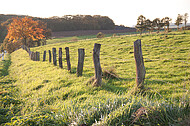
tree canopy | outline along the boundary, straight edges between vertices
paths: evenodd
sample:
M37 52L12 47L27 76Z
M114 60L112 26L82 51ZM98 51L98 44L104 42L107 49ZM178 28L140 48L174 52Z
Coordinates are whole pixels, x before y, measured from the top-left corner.
M52 17L44 19L41 20L45 22L46 22L48 27L49 28L53 31L67 31L84 30L111 30L115 28L115 24L114 24L113 20L106 16L94 15L95 16L87 15L66 15L62 17Z
M6 37L7 39L8 37L9 41L11 41L15 42L19 40L23 40L23 44L26 45L27 38L28 39L33 39L31 40L36 41L44 38L45 36L43 34L44 29L43 31L43 29L39 27L38 22L33 20L30 18L24 17L26 18L15 18L11 19L13 20L8 26L8 33Z
M137 23L136 27L139 32L140 30L140 34L142 34L142 31L145 29L146 25L145 27L146 21L146 17L145 17L142 15L140 15L137 20Z
M178 29L179 29L179 25L182 24L183 20L183 16L179 14L178 14L177 18L175 22L175 26L176 24Z

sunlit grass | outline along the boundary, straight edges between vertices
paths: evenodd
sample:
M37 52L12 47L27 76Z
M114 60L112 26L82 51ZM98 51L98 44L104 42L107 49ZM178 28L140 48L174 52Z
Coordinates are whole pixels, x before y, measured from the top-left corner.
M139 36L121 36L98 39L72 41L61 43L56 43L55 40L49 40L49 43L54 43L39 47L31 48L32 51L39 51L41 54L40 61L31 61L26 51L21 49L11 54L11 65L9 68L9 75L17 81L12 84L16 87L16 100L19 99L20 103L14 108L20 108L11 116L12 120L7 120L7 122L11 122L12 125L52 125L50 124L62 125L77 124L75 125L85 124L90 125L94 124L107 125L131 125L135 124L150 125L163 125L176 124L181 121L179 118L185 118L189 113L189 103L190 75L190 33L189 31L185 34L178 32L173 32L168 34L167 37L163 34L159 35L156 34ZM141 39L142 43L142 50L145 63L146 73L145 86L147 90L142 94L135 95L131 93L135 84L135 78L136 74L135 69L135 63L133 53L133 42L137 39ZM103 79L103 85L100 87L93 87L87 83L92 76L94 76L94 67L92 57L94 43L100 43L101 44L100 60L102 68L105 69L112 67L120 78L110 79ZM45 62L42 62L42 57L43 51L52 50L53 47L57 49L61 47L63 50L63 69L48 62L48 53ZM76 69L78 61L78 48L85 48L85 58L83 76L78 78L76 74ZM64 47L69 47L72 71L70 74L67 70ZM132 114L142 107L146 107L147 111L146 118L140 117L136 121ZM160 116L160 120L156 118ZM6 106L10 107L11 105Z

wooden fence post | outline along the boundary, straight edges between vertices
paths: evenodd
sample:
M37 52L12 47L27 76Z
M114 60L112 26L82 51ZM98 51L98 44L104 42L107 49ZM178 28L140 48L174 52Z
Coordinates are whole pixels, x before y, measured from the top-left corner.
M43 57L43 61L47 60L46 59L46 51L44 51Z
M49 50L49 62L51 62L51 50Z
M62 68L63 68L62 61L62 48L59 48L59 67Z
M143 82L144 84L145 75L146 71L145 70L143 58L141 46L141 39L140 41L139 39L135 41L134 44L134 54L136 66L136 80L137 88L143 89L144 87Z
M33 52L31 52L30 59L33 60Z
M36 61L36 52L34 52L34 61Z
M94 44L93 55L93 59L95 71L95 80L93 84L93 86L101 86L102 80L102 69L101 68L99 54L100 56L100 50L101 44L94 43L96 44Z
M40 61L40 53L36 51L36 61Z
M65 50L66 50L66 54L67 66L67 70L71 72L71 68L70 59L69 51L69 47L66 47Z
M32 60L35 61L35 52L32 52Z
M80 76L82 76L83 69L84 59L85 53L84 49L78 49L78 61L77 74L78 78Z
M56 67L57 64L56 53L56 48L52 48L53 58L53 63Z
M31 54L31 51L29 47L29 53L28 51L30 57Z

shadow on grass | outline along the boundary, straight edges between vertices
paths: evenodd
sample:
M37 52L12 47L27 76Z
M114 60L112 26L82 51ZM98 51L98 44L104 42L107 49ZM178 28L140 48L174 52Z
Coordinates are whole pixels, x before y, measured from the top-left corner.
M135 81L135 79L127 78L121 78L117 79L119 78L106 79L104 78L107 82L107 83L102 85L101 90L106 90L106 91L118 94L123 94L121 93L126 92L131 88L128 86L123 86L121 85L126 85L126 83L124 82L131 83L133 81Z
M15 108L22 102L21 101L15 98L15 95L18 90L15 85L11 84L13 83L17 80L13 80L10 76L9 78L9 66L11 65L11 61L9 55L7 55L6 60L2 61L0 61L0 99L1 103L0 108L0 125L7 122L10 122L12 117L14 115L9 113L17 113L19 110L19 108ZM10 109L10 106L13 106L15 109L14 110Z
M5 76L9 75L9 74L8 70L10 65L11 65L11 61L9 60L3 60L5 61L1 61L2 69L0 69L0 78L1 76Z

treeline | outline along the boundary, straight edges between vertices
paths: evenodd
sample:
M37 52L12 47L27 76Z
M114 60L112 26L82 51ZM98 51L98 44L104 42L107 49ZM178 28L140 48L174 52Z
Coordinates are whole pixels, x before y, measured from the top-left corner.
M115 28L115 24L114 21L107 16L93 15L95 16L87 15L67 15L60 17L55 16L48 18L41 18L33 17L22 15L6 15L0 14L0 23L2 23L15 17L23 18L25 17L29 17L33 19L34 20L40 20L46 23L47 23L47 27L51 29L53 32L60 31L66 31L83 30L111 30Z
M67 31L84 30L111 30L115 28L115 24L114 24L113 20L106 16L94 15L95 16L87 15L66 15L62 17L52 17L44 19L42 19L43 21L47 23L48 28L49 28L53 31Z
M147 31L151 32L155 30L157 30L157 32L158 34L163 27L167 33L168 31L169 33L169 27L172 20L171 18L167 17L165 17L161 19L159 18L155 18L155 19L151 21L150 19L146 19L146 17L142 15L140 15L137 20L136 28L140 33L141 35L143 31ZM178 31L179 29L179 25L183 24L184 21L184 27L182 27L182 29L186 29L186 26L188 17L188 13L186 13L183 15L178 14L177 19L175 21L175 26L176 24Z

